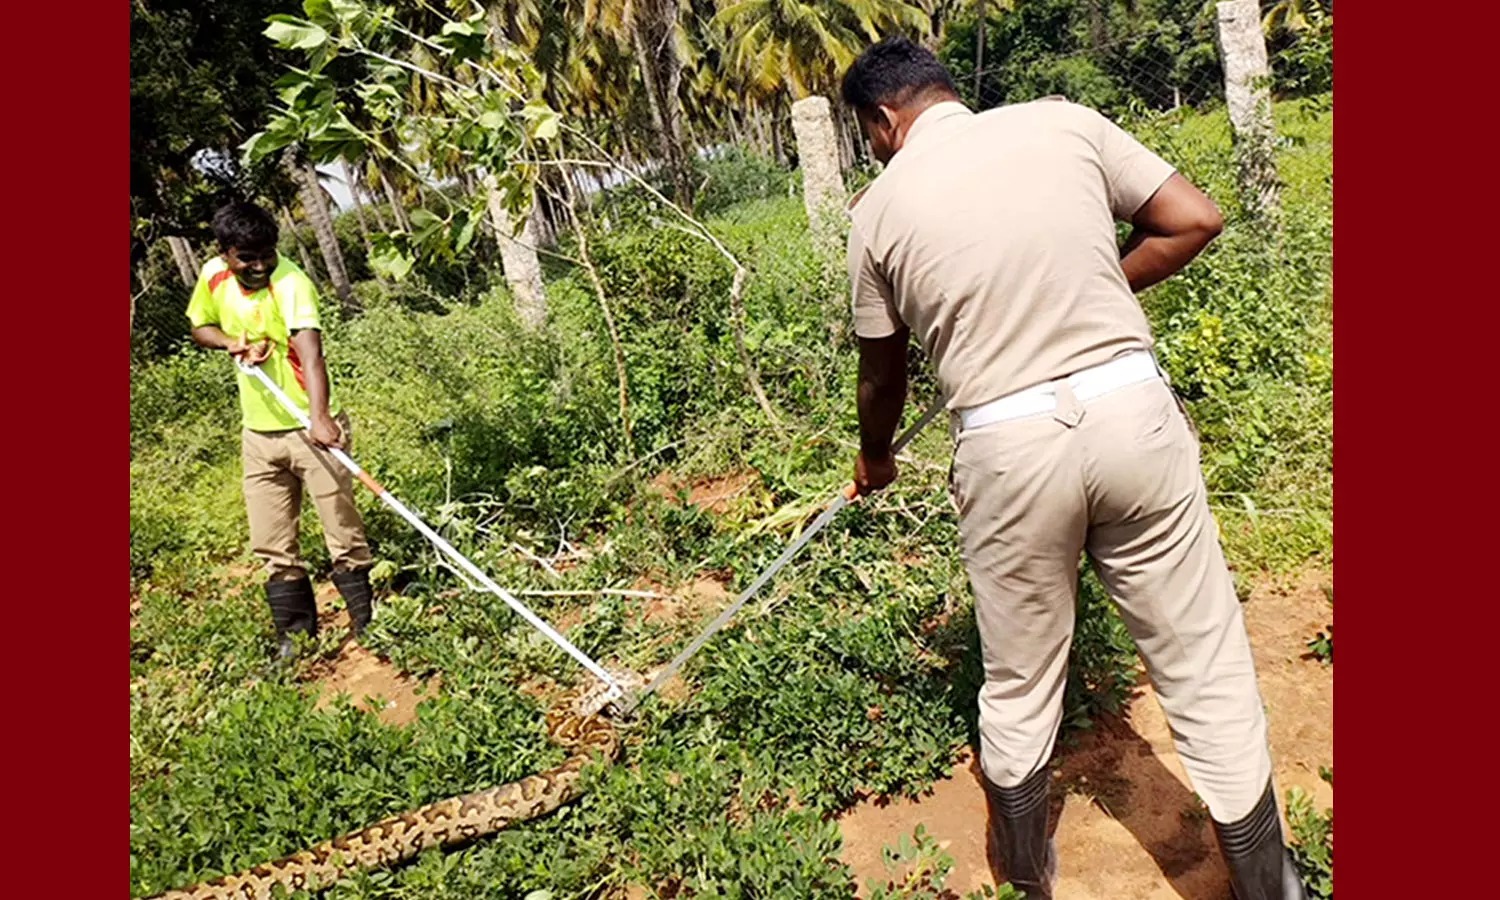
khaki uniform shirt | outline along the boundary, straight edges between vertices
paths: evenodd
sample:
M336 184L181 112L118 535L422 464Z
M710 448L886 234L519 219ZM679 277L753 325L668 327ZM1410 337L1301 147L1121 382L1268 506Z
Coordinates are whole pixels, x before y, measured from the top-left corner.
M1093 109L1052 98L974 113L958 102L939 103L924 111L911 126L904 144L882 173L850 202L848 261L856 335L868 338L886 337L908 326L932 360L949 410L962 409L1105 362L1125 352L1153 346L1148 323L1121 269L1115 221L1127 221L1175 171L1173 167Z

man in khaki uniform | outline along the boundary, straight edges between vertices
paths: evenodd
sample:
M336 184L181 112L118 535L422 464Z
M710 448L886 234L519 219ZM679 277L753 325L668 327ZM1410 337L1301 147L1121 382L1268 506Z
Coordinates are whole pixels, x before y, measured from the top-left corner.
M960 102L949 74L930 52L896 38L868 49L847 72L842 90L885 170L850 205L849 261L855 329L860 340L859 407L861 450L854 465L861 493L877 490L897 477L890 444L905 401L907 345L914 334L933 361L957 434L950 489L960 516L963 555L975 596L985 675L979 698L981 757L990 804L990 837L1011 882L1033 900L1052 897L1056 860L1047 832L1048 763L1060 723L1068 653L1073 632L1079 555L1085 551L1135 637L1194 788L1208 805L1238 900L1279 900L1306 896L1282 840L1264 717L1245 627L1206 498L1196 438L1152 356L1153 337L1134 294L1182 269L1223 227L1216 206L1167 163L1096 112L1055 97L974 114ZM1117 245L1116 221L1135 226L1123 249Z
M367 576L372 557L352 494L352 475L328 453L326 447L348 448L350 424L332 396L324 359L315 285L295 264L276 253L279 231L268 211L249 203L233 203L218 210L212 223L221 254L205 263L187 309L194 341L260 367L308 416L312 427L305 430L264 386L244 372L237 373L242 419L243 486L253 550L265 563L267 599L279 640L279 656L291 656L293 633L317 634L316 598L299 547L299 523L304 488L317 510L332 559L334 584L345 600L356 635L372 618L372 590Z

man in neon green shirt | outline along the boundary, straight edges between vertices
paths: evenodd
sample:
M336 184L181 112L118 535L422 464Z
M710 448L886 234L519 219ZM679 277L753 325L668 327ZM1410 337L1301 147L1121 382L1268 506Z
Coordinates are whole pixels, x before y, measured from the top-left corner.
M305 431L262 384L244 373L237 373L242 419L243 484L253 549L265 563L267 598L279 640L279 656L291 656L293 633L317 634L317 608L306 562L301 558L298 527L304 487L313 499L333 562L332 581L345 600L357 636L372 616L372 591L367 577L372 558L353 496L352 476L325 448L348 448L350 422L334 401L324 361L315 286L302 270L275 252L280 230L268 212L251 203L231 203L217 211L212 224L221 254L204 264L187 310L196 344L226 351L234 358L259 367L307 414L312 426Z

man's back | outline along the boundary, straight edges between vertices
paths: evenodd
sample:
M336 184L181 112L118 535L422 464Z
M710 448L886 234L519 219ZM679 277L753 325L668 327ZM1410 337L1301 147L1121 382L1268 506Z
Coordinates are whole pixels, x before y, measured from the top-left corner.
M902 150L852 207L851 254L856 330L863 337L885 337L907 323L933 360L951 409L969 407L1151 345L1150 329L1121 269L1114 221L1126 221L1172 173L1174 169L1093 110L1061 100L1042 100L973 114L958 102L933 105L913 124Z
M929 50L897 36L866 49L845 72L840 92L886 170L852 205L850 264L859 360L857 394L860 440L853 473L859 495L891 485L897 475L893 438L908 399L908 325L930 353L953 415L953 456L948 481L972 591L984 680L977 691L979 756L988 814L987 843L1011 884L1034 900L1052 900L1057 882L1057 850L1048 833L1051 758L1064 713L1069 645L1075 633L1079 562L1084 552L1131 630L1192 787L1207 807L1237 898L1307 900L1278 818L1266 717L1238 597L1220 545L1192 428L1148 352L1151 335L1133 294L1180 271L1219 234L1223 219L1210 199L1148 149L1096 113L1066 102L1040 101L973 115L958 102L952 75ZM1115 243L1119 219L1133 226L1122 248Z

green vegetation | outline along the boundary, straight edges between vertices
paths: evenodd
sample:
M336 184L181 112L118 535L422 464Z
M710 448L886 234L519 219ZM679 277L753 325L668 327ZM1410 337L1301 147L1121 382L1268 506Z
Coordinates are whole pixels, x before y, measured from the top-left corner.
M747 337L785 428L769 427L747 395L730 334L727 267L705 243L683 234L621 227L596 235L593 256L616 312L630 369L640 461L621 459L609 349L597 303L576 269L550 280L553 324L545 334L520 329L503 288L426 313L374 295L364 315L330 326L332 375L354 418L356 458L513 590L684 585L713 572L737 591L777 553L795 525L845 479L853 442L852 357L838 286L821 281L794 197L733 204L708 224L752 270L746 295ZM279 675L267 665L270 634L254 579L217 581L226 564L244 560L233 385L224 359L188 350L138 363L132 389L132 565L141 596L132 660L132 887L138 894L255 863L420 802L514 778L558 761L541 732L540 703L515 687L541 676L563 683L580 677L570 662L489 595L460 591L415 534L362 493L384 579L401 591L381 608L369 642L407 672L442 675L442 689L409 730L394 729L348 707L313 711L303 668ZM688 669L692 700L653 699L631 741L630 760L568 812L397 872L371 874L334 889L334 897L515 896L540 887L570 897L629 882L736 897L751 884L785 885L799 896L848 896L851 875L837 862L838 831L822 817L849 804L858 790L917 792L942 772L973 729L978 649L944 481L946 437L938 427L923 435L894 490L849 510ZM1192 405L1232 560L1242 568L1288 568L1329 552L1328 112L1294 105L1279 110L1287 129L1288 230L1277 265L1239 225L1185 275L1146 296L1167 366ZM641 671L667 660L704 618L647 621L641 600L609 595L596 599L542 598L535 608L606 664ZM1067 716L1070 730L1123 703L1136 675L1128 636L1091 576L1085 579ZM1212 190L1228 183L1222 118L1212 115L1159 123L1147 135ZM685 481L750 470L759 476L719 514L649 489L661 471ZM516 543L548 557L575 547L576 565L554 579L511 548ZM323 553L310 511L305 546Z
M441 186L413 180L389 142L331 155L354 168L362 204L331 223L357 303L324 298L330 376L354 423L354 457L505 587L581 594L527 597L533 608L608 667L642 672L668 661L714 610L682 599L703 578L740 591L848 477L855 448L854 357L845 286L827 274L810 243L784 121L790 88L722 60L756 58L777 41L731 55L707 4L651 2L656 19L621 19L624 4L502 4L512 42L530 52L536 97L563 113L562 139L635 159L668 158L651 123L661 92L640 80L631 41L674 18L683 82L677 97L700 145L733 144L712 159L691 155L567 206L552 175L530 173L543 229L547 325L528 328L502 278L495 234L462 217L485 199L465 156L419 160L455 177ZM131 391L131 569L135 611L131 647L131 891L137 897L263 862L417 804L517 778L560 761L540 716L553 689L586 676L494 597L467 589L418 536L368 494L359 494L387 597L366 642L405 673L442 680L411 725L397 729L344 702L317 709L313 684L340 637L329 632L289 671L270 665L271 627L245 545L234 382L226 359L187 347L182 280L160 234L202 235L198 207L217 189L176 158L140 157L140 244ZM974 739L979 650L946 482L949 438L936 426L919 436L895 486L847 510L686 668L684 689L653 697L627 736L626 763L604 771L576 804L451 854L430 853L400 870L362 874L325 892L328 898L594 898L638 885L665 897L853 897L834 816L864 791L916 794L950 768L955 750ZM1143 296L1166 366L1201 432L1207 478L1230 560L1241 576L1331 563L1331 98L1320 85L1320 42L1277 39L1287 98L1276 106L1285 210L1281 236L1260 235L1236 203L1227 119L1212 101L1131 119L1131 127L1222 203L1226 234L1184 273ZM183 4L137 3L158 29L132 65L156 66L147 88L174 135L195 133L227 154L271 123L276 67L258 88L231 81L258 105L225 121L163 102L213 70L206 34ZM1131 639L1095 579L1083 569L1065 737L1122 708L1139 676ZM1081 7L1021 3L1015 17L993 5L991 38L1033 48L1032 60L1090 47ZM232 178L292 217L281 252L319 263L315 197L295 197L274 168L247 166ZM889 853L893 872L876 897L938 897L949 863L925 834ZM1331 880L1331 823L1294 806L1299 862ZM693 212L746 270L740 316L730 300L736 272L724 255L663 205L687 184ZM936 3L945 59L972 53L972 14L966 4ZM710 509L687 502L688 488L731 477L738 490ZM391 85L404 112L443 101L413 77ZM649 602L598 588L637 588L677 594L679 615L655 615ZM797 82L826 91L833 66L815 53L797 60ZM342 58L324 71L338 92L370 84ZM547 145L540 112L514 144L490 158ZM617 353L626 371L633 455L622 440ZM1086 79L1119 95L1132 69L1103 67ZM317 568L328 561L310 508L303 543ZM427 29L441 4L406 4L403 23ZM1161 21L1196 27L1166 2L1138 4ZM917 359L912 413L934 390ZM552 28L553 15L579 21L598 14L595 30ZM912 4L869 4L889 23ZM769 420L749 386L761 384L778 421ZM183 84L160 59L190 59ZM1007 94L1043 87L1017 75ZM302 16L299 3L280 3L268 11ZM162 230L176 215L199 230ZM1172 65L1195 64L1190 41Z
M1333 809L1317 811L1304 791L1294 788L1287 795L1287 817L1292 829L1292 847L1294 859L1309 891L1309 897L1318 900L1333 900ZM1325 768L1320 773L1326 782L1332 784L1332 770Z

